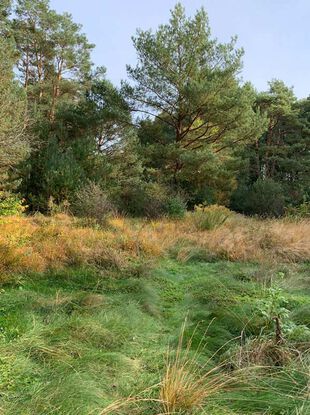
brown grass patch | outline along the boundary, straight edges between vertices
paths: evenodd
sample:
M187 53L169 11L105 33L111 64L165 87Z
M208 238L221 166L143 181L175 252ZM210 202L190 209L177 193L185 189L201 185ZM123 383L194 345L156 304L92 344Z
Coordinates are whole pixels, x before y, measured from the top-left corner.
M280 367L285 366L297 358L301 358L301 353L296 349L284 344L277 344L273 339L255 338L245 345L240 347L233 359L233 365L239 369L247 367L256 366L268 368L276 366Z
M228 259L232 261L285 262L300 262L310 260L310 220L298 221L272 220L264 221L235 215L217 229L206 231L197 231L193 225L190 212L183 221L162 220L154 221L135 221L123 218L112 218L107 229L82 227L77 219L62 214L54 217L35 216L31 217L3 217L0 222L0 274L30 272L41 272L51 269L58 269L70 265L91 265L103 268L125 269L135 260L158 258L169 255L172 250L180 250L175 256L184 262L198 256L202 260L210 258Z

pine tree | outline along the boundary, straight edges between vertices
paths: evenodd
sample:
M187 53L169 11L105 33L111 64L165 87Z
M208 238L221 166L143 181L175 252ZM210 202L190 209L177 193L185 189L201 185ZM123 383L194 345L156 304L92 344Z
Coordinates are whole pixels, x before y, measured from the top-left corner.
M253 110L256 95L250 84L241 85L238 76L241 67L242 49L237 49L235 37L228 44L221 44L211 37L211 33L206 12L201 8L193 18L187 18L183 7L179 4L171 11L170 23L160 26L156 32L139 30L133 40L137 53L138 63L136 67L128 66L127 71L132 83L124 82L123 89L132 111L150 118L149 124L155 118L154 126L157 131L151 141L153 150L163 156L162 161L165 166L165 172L174 186L180 186L182 181L186 184L191 175L203 182L203 171L210 170L210 166L215 154L231 152L235 146L254 140L262 133L265 123L264 117ZM141 125L143 130L140 135L149 134L146 130L148 124L144 121ZM187 174L190 166L191 174Z
M19 162L26 157L29 149L29 144L26 133L27 119L27 106L24 91L14 79L13 67L16 60L16 52L14 48L14 43L8 38L1 37L0 40L0 129L0 190L10 188L12 184L7 174L14 173L16 167Z

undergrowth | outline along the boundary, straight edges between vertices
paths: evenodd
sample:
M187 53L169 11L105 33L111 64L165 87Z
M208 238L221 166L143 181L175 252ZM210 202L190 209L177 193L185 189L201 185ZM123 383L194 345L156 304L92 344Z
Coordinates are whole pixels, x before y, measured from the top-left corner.
M184 263L198 260L207 262L222 260L267 263L304 263L310 260L310 224L308 220L294 222L282 220L271 220L267 221L245 218L239 215L227 214L218 209L206 208L210 210L189 213L184 220L140 221L122 218L109 218L101 226L95 222L91 223L63 214L47 217L36 215L32 217L14 216L0 218L0 270L2 282L8 281L12 275L63 269L84 266L104 270L113 270L117 273L124 273L130 275L134 272L142 274L147 271L153 261L171 256ZM197 213L200 221L207 222L209 226L197 227Z

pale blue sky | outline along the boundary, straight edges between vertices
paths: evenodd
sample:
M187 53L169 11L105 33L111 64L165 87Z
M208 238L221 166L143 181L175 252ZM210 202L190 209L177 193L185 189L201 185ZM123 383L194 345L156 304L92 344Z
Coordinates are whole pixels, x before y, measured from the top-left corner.
M232 35L238 34L238 44L245 48L243 80L250 80L258 90L266 90L268 81L274 78L282 79L288 86L294 86L294 91L299 98L310 95L310 0L183 0L182 4L186 7L187 14L192 14L203 5L207 10L213 35L223 42L229 40ZM107 77L116 84L126 77L126 63L134 64L135 60L135 52L132 46L131 37L138 27L144 29L152 28L156 29L159 24L167 22L169 18L169 11L175 4L177 0L51 0L51 6L59 12L68 11L73 15L75 21L83 25L83 30L87 35L90 41L97 45L92 57L95 64L105 66L107 70Z

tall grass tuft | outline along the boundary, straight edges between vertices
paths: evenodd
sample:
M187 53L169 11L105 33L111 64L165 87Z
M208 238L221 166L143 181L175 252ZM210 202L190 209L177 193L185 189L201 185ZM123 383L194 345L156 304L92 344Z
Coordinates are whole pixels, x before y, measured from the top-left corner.
M168 354L165 373L161 384L160 393L160 399L163 409L164 415L181 414L190 414L197 413L208 400L231 386L234 378L221 370L223 366L218 366L208 369L207 367L210 363L210 359L203 365L199 365L200 355L203 352L202 341L194 354L191 351L191 338L184 348L184 336L186 321L182 327L176 351L171 358L171 353Z
M202 205L197 205L199 206L195 206L195 210L192 214L192 219L193 223L197 230L211 230L216 229L223 225L232 214L232 212L227 208L223 206L215 205L206 206Z

